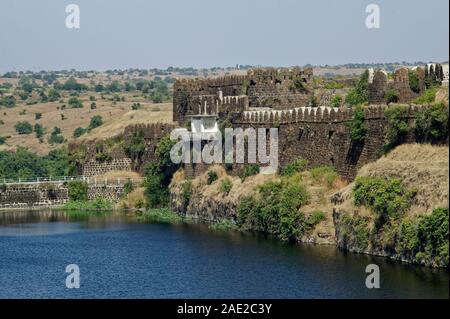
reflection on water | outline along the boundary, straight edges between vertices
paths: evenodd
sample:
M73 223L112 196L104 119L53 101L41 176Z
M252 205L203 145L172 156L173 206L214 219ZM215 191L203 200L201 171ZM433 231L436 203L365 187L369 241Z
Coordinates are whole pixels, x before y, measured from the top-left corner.
M266 237L235 232L224 233L211 231L207 226L199 224L192 225L140 224L132 216L120 213L97 214L77 213L67 213L56 211L9 211L0 213L0 297L62 297L159 298L356 298L448 298L449 275L446 271L404 264L377 257L343 252L332 246L301 245L291 246ZM82 275L82 287L76 291L64 288L65 266L70 263L79 264ZM371 263L379 264L381 272L381 289L368 290L365 286L365 267Z

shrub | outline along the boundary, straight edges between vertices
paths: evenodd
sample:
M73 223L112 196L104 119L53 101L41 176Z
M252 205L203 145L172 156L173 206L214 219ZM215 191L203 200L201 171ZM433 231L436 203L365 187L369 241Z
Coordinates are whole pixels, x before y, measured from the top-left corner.
M420 92L420 85L419 78L416 72L411 70L408 70L408 74L409 84L410 88L413 92L418 93Z
M407 211L411 205L412 200L415 195L415 191L409 191L405 189L401 181L401 180L394 178L388 179L380 177L358 177L355 181L355 185L353 189L355 205L359 206L364 205L376 213L378 218L378 226L382 225L390 218L394 219L399 217Z
M42 118L42 113L35 113L35 120L38 120Z
M15 124L15 129L18 134L28 134L32 133L33 129L32 125L28 122L27 121L23 121Z
M220 186L220 191L225 194L228 195L231 190L233 185L231 181L228 177L226 177L221 181Z
M331 99L331 101L330 102L332 107L336 107L336 108L341 106L342 102L342 96L340 95L334 95Z
M437 90L437 87L432 87L428 89L427 88L424 93L413 101L413 103L418 104L430 104L435 102Z
M79 127L75 129L73 133L73 137L77 138L83 135L84 133L85 135L86 130L84 128L80 127Z
M192 188L192 182L191 180L187 180L183 182L181 187L182 187L181 193L183 201L183 206L186 207L188 206L191 196Z
M236 230L237 228L236 224L231 220L227 219L221 219L221 220L210 225L209 228L215 231L229 231Z
M448 126L448 108L442 103L438 103L429 108L424 108L415 113L415 132L416 136L420 141L425 142L430 142L435 143L445 141L447 138L449 133Z
M132 192L134 188L134 186L131 180L129 179L128 178L124 185L123 194L126 195Z
M34 125L34 129L36 137L36 138L40 138L43 137L45 131L44 128L41 124L37 123Z
M317 210L315 210L309 217L306 222L311 227L313 227L318 224L322 221L326 219L325 214L324 212Z
M97 106L95 102L92 102L90 106L90 109L93 110L97 108Z
M355 88L350 91L347 95L345 100L348 105L354 106L362 104L368 102L368 79L369 73L367 69L360 77L360 78Z
M0 145L1 145L5 144L7 137L3 136L0 136Z
M313 168L310 172L312 179L316 182L325 183L328 188L332 187L339 176L334 167L330 166L321 166Z
M16 104L16 100L14 96L10 95L9 96L5 96L0 98L0 106L4 106L10 108L14 107Z
M296 173L301 172L305 170L308 164L308 160L301 158L298 159L288 164L283 168L281 169L280 174L283 176L291 176L295 174Z
M81 100L76 97L71 97L68 101L69 106L72 108L83 108L83 104Z
M365 125L364 110L362 107L355 107L353 117L350 123L349 122L350 136L352 141L358 143L362 143L365 139L367 134L367 130Z
M48 140L50 144L60 144L64 143L65 139L64 138L61 134L61 129L58 127L54 127L54 128L50 136L49 140Z
M247 177L252 176L260 173L260 169L259 165L255 164L248 164L244 166L243 171L242 169L239 173L239 176L243 182Z
M389 151L396 146L402 143L405 139L409 130L408 121L406 117L407 113L407 107L398 105L396 106L392 106L386 109L384 113L387 119L387 126L385 138L385 143L383 147L385 152Z
M101 116L100 115L96 115L91 118L89 126L89 130L94 129L102 125L103 124L103 120Z
M237 209L238 217L237 222L242 228L255 230L272 234L285 241L295 241L304 233L309 230L309 226L305 221L304 215L298 209L309 201L309 196L304 186L298 183L298 179L288 178L281 181L270 181L260 186L258 190L258 197L243 197L240 202Z
M141 104L139 102L137 103L133 103L131 106L132 110L137 110L141 108Z
M389 89L385 94L385 98L388 104L391 103L397 103L399 100L399 92L397 90L393 89Z
M449 213L448 208L438 208L433 210L431 215L421 217L418 226L418 232L419 248L420 252L416 254L416 258L420 260L424 260L430 263L435 263L442 266L448 266L449 254Z
M207 184L210 185L218 179L218 176L216 172L211 170L212 171L208 171L207 176L208 177L207 180Z
M88 199L88 187L87 183L80 181L72 181L68 183L68 191L69 199L72 201L87 201Z
M360 216L355 216L351 217L347 215L343 215L341 221L340 225L342 238L347 247L351 247L357 250L362 251L366 250L369 244L370 240L370 230L368 220L367 218Z

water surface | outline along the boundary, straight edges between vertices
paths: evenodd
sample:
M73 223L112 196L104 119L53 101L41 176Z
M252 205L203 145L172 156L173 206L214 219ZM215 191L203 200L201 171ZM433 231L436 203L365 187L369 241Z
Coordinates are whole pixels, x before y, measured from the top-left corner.
M173 225L153 223L138 223L132 218L123 214L112 214L87 218L71 217L64 213L47 211L16 212L0 212L0 298L236 298L449 298L449 276L447 271L403 264L382 258L343 252L331 246L305 245L292 246L261 236L237 233L224 233L212 231L203 225ZM371 263L378 264L381 272L381 289L367 289L365 285L365 267ZM67 289L65 267L69 264L78 264L80 271L81 287L77 289Z

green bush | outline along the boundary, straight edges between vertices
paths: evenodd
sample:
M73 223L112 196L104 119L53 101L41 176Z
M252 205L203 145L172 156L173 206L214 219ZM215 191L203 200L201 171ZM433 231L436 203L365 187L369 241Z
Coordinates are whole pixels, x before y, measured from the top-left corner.
M231 190L233 185L231 181L228 177L226 177L221 181L220 186L220 191L228 195Z
M169 193L168 188L174 172L179 168L179 164L173 163L170 158L170 151L176 141L171 141L169 135L160 140L156 148L155 153L157 161L153 163L151 163L147 166L145 175L146 179L144 183L145 189L145 194L148 200L149 207L161 207L168 204L169 200Z
M409 85L411 90L416 93L419 93L420 91L420 83L419 78L416 72L412 70L408 70Z
M40 138L43 137L44 133L45 133L45 129L44 128L41 124L37 123L34 125L34 129L36 137L36 138Z
M14 127L17 133L22 135L23 134L30 134L33 132L33 128L31 124L30 123L26 121L21 121L23 122L17 122Z
M301 158L299 158L294 161L286 165L285 167L281 169L280 174L280 175L285 176L291 176L295 174L296 173L301 172L305 170L308 164L308 160Z
M69 106L72 108L83 108L83 104L81 100L76 97L71 97L68 101Z
M183 182L181 186L181 193L183 201L183 206L186 207L187 207L190 201L192 190L192 181L189 179Z
M236 224L232 221L228 219L221 219L221 220L210 225L209 228L215 231L222 231L226 232L228 231L237 230L238 228Z
M418 140L424 142L430 142L435 143L444 142L448 137L449 132L448 127L448 115L449 109L442 103L438 103L428 108L424 108L415 113L415 134Z
M103 198L97 198L91 201L83 200L79 200L75 201L71 200L68 202L64 204L63 209L65 210L80 211L99 211L112 210L113 206L111 202Z
M60 144L64 143L65 139L64 138L61 134L62 133L60 128L55 126L52 132L48 141L51 144Z
M258 197L243 197L238 205L237 212L237 222L240 227L271 234L285 241L296 241L303 234L311 228L305 221L305 216L298 210L301 206L307 204L309 200L309 196L304 186L299 183L298 179L292 178L285 178L280 181L270 181L258 187Z
M343 99L341 95L334 95L331 99L331 101L330 102L332 107L336 107L337 108L341 106L342 102Z
M347 104L351 105L349 106L354 106L363 104L368 102L368 79L369 73L367 69L360 77L360 78L355 88L350 91L347 95L345 100Z
M208 171L207 176L207 185L210 185L218 179L218 176L216 172L211 170L212 171Z
M447 208L438 208L433 210L431 215L420 217L418 228L419 251L416 255L416 258L420 261L425 260L426 262L433 263L444 266L448 266L449 254L449 212Z
M365 123L364 113L364 109L361 107L356 107L354 110L353 117L350 123L348 124L350 132L350 136L352 141L357 143L361 143L365 140L367 133L367 129Z
M370 240L370 231L368 219L364 217L360 216L355 216L351 217L347 215L343 215L340 225L340 230L342 238L342 241L346 247L350 247L358 251L362 251L366 250L369 244Z
M132 179L127 179L124 185L123 193L124 195L128 195L130 193L134 190L134 186L132 181L130 180Z
M35 113L35 120L38 120L42 118L42 113Z
M16 100L14 96L10 95L8 96L6 96L0 97L0 106L4 106L8 108L11 108L15 106L16 104Z
M161 209L151 209L137 216L136 219L141 222L150 222L167 223L171 224L176 223L180 223L184 221L184 219L179 215L168 209L164 208L159 208Z
M317 210L310 215L306 222L311 228L318 224L322 221L326 219L325 213L321 211Z
M387 120L387 126L385 138L385 143L383 147L385 153L386 152L392 149L396 146L404 142L409 130L408 121L406 117L408 110L406 106L397 105L395 106L391 106L384 111L385 116Z
M88 199L88 187L87 183L80 181L72 181L68 183L68 190L69 200L74 201L87 201Z
M91 118L89 126L89 130L94 129L102 125L103 124L103 120L101 116L100 115L96 115Z
M377 223L379 227L391 218L394 219L400 217L408 210L411 205L412 200L415 195L415 191L407 191L401 181L401 180L394 178L388 179L380 177L358 177L355 181L355 185L353 189L355 204L357 206L365 205L377 214Z
M427 88L424 93L413 101L413 103L418 104L430 104L435 102L437 90L437 87L432 87L428 89Z
M314 181L320 183L325 183L328 188L332 187L339 176L334 167L330 166L319 166L310 170L311 176Z
M244 166L243 170L239 172L239 177L240 177L243 182L247 177L259 174L260 170L260 169L259 165L255 164L248 164Z
M1 145L5 144L7 137L3 136L0 136L0 145Z
M397 103L399 100L399 92L397 90L393 89L389 89L385 94L385 98L388 104L391 103Z
M86 130L84 128L80 127L79 127L75 129L73 133L73 137L77 138L83 135L84 133L85 135Z

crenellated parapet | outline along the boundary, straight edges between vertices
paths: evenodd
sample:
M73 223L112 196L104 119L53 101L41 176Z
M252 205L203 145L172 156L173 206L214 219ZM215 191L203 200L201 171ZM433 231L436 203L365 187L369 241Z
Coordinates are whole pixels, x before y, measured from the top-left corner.
M287 110L250 110L242 112L235 122L237 124L253 123L262 124L288 124L302 122L311 122L330 123L347 122L352 120L355 111L351 108L315 107L300 107ZM390 106L384 105L372 105L364 108L364 117L366 120L375 119L385 119L385 110ZM414 117L414 113L418 110L427 106L415 105L409 105L405 118Z

